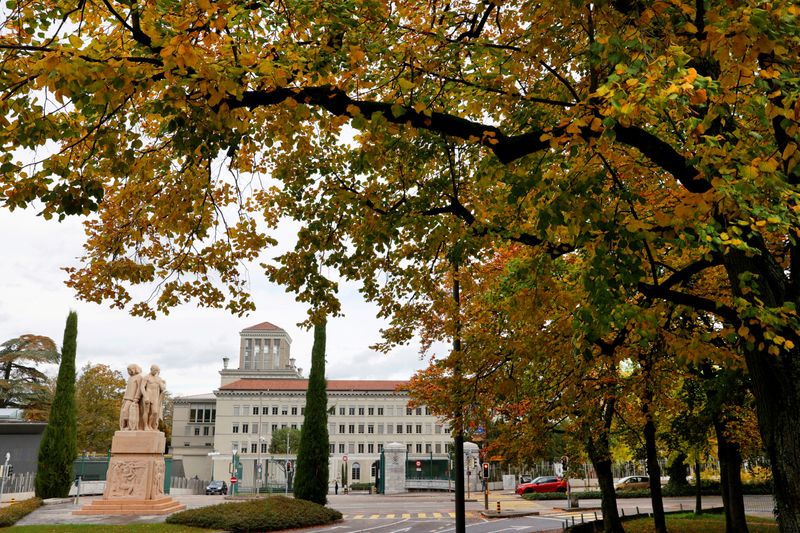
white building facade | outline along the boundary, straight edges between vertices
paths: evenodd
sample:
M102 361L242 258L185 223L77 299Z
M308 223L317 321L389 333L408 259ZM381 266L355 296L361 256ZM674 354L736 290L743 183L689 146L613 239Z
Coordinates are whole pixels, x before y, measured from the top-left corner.
M243 330L240 334L239 368L228 368L228 359L224 360L220 388L211 394L176 398L173 419L172 453L176 459L182 459L187 477L197 476L203 479L225 479L231 476L231 462L239 463L243 487L261 487L284 480L283 464L296 456L291 448L288 455L268 453L273 433L282 428L302 429L308 381L295 366L290 354L291 338L280 328L266 322ZM410 457L445 457L453 443L447 423L432 415L427 407L409 407L410 398L403 388L406 382L382 380L327 380L328 428L330 448L330 481L341 480L342 466L346 468L349 483L371 483L375 481L381 452L388 443L402 443Z

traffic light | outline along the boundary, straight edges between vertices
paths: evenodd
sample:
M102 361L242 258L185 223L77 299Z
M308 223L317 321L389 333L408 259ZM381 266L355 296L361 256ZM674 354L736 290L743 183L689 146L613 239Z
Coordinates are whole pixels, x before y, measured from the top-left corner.
M7 467L6 475L9 477L10 477L13 475L14 469L13 465L11 464L10 463Z
M290 472L293 470L293 465L291 461L287 461L286 466L287 471Z
M483 477L484 479L488 479L489 477L489 470L490 466L488 462L484 463L483 464Z

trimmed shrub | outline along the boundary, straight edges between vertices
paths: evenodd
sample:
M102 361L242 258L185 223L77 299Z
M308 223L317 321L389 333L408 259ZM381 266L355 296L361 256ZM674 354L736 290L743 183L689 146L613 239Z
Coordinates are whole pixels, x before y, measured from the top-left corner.
M695 495L695 487L691 485L675 488L668 486L662 486L662 497L679 497ZM743 484L743 494L748 495L771 494L773 490L771 483L761 483ZM635 490L616 490L616 499L635 498L650 498L650 491L645 489ZM566 493L528 493L522 497L529 500L566 500ZM701 486L701 495L712 496L720 494L720 486L718 481L704 481ZM601 493L597 491L572 491L581 499L601 499Z
M366 482L361 482L357 483L351 483L349 487L350 491L366 491L370 490L370 488L374 486L374 483Z
M314 526L327 524L342 519L342 514L335 510L308 501L278 496L240 502L226 503L188 510L173 514L167 518L166 523L176 524L241 533L260 531L273 531Z
M30 498L32 499L23 500L13 505L0 509L0 527L8 527L12 526L18 521L32 512L42 505L42 500L39 498Z

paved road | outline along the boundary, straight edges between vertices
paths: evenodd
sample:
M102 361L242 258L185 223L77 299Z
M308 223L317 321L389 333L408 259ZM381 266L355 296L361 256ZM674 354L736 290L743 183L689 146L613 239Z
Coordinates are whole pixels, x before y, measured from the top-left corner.
M347 533L452 533L455 528L454 500L451 495L439 493L412 493L392 496L358 494L330 496L329 505L343 513L344 519L336 524L295 531L306 533L318 532ZM484 508L483 498L465 503L467 533L529 532L560 531L565 523L578 523L599 517L599 500L581 500L579 510L566 510L556 507L562 502L548 501L527 501L513 494L496 491L490 495L490 510L495 510L499 500L502 512L510 514L538 513L538 515L490 518L480 515ZM67 523L122 524L156 522L164 521L164 517L154 516L141 517L75 516L70 513L77 508L70 502L44 506L22 520L18 525ZM746 496L746 507L755 514L771 515L772 498L768 496ZM191 509L225 501L222 496L178 496L174 498ZM619 500L620 510L626 514L651 511L650 501L645 498ZM664 500L666 510L693 509L693 498L668 498ZM704 508L721 506L720 497L703 497ZM89 498L83 497L80 505L88 503Z

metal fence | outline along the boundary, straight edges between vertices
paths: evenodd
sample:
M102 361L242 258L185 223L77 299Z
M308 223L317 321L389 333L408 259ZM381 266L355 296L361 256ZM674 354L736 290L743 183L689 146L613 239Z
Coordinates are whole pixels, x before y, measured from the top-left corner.
M205 494L206 487L209 483L209 481L195 478L175 477L170 477L170 489L180 489L185 490L193 494Z
M15 474L5 477L3 482L0 485L2 485L2 493L5 494L32 492L34 491L35 473L27 472L28 473Z

